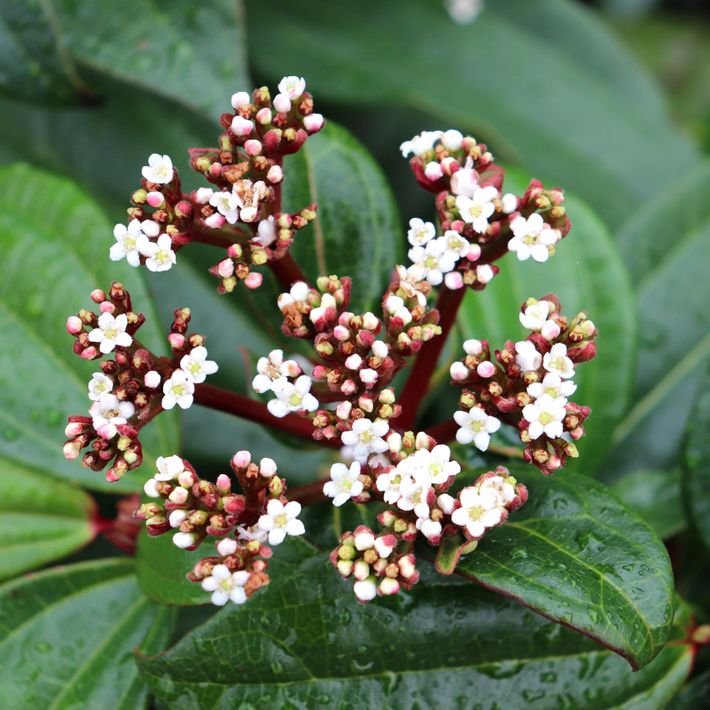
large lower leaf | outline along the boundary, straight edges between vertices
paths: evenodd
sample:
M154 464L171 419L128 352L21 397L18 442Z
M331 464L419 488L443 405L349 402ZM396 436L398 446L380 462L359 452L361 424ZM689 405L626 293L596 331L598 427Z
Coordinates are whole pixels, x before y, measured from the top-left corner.
M95 507L93 501L84 492L57 481L50 480L44 475L0 457L0 538L4 542L0 548L0 581L27 570L33 569L72 553L93 539L95 533L91 519Z
M681 686L690 669L692 653L688 646L666 647L652 663L633 674L622 659L581 637L485 590L458 579L437 577L426 566L420 582L411 592L361 605L320 554L299 565L279 563L277 554L273 563L273 583L242 606L227 608L188 635L162 657L139 659L141 672L158 699L173 709L222 709L247 706L345 708L379 707L534 708L569 707L579 708L662 707Z
M532 4L524 0L489 3L473 24L455 26L439 2L380 2L373 0L347 4L291 0L276 0L249 6L249 32L252 63L275 80L285 67L306 77L315 95L358 106L365 102L382 106L397 104L424 111L443 123L484 134L494 150L588 199L610 223L625 218L630 208L666 185L670 176L681 174L697 162L696 154L687 142L671 128L658 95L643 71L594 19L589 12L562 0L546 0ZM381 110L376 118L386 123L387 110ZM649 150L649 145L664 145L663 151Z
M146 691L138 676L132 652L137 646L147 654L161 651L172 632L173 616L171 611L148 601L137 588L132 563L125 559L113 559L60 567L0 586L0 653L3 659L2 670L3 705L14 708L113 708L129 710L140 707L145 703Z
M574 401L591 407L592 413L585 425L586 434L578 443L580 457L577 462L570 460L569 465L587 473L594 473L606 456L614 427L626 410L633 371L637 325L633 292L626 271L608 231L589 208L573 196L568 196L566 202L572 225L570 235L558 245L556 254L544 264L517 261L512 254L501 261L501 271L484 292L468 292L458 319L463 338L489 339L493 348L501 348L507 339L518 340L527 334L518 320L521 304L529 297L540 297L552 291L560 298L564 313L571 317L581 310L587 313L599 330L597 355L595 359L578 367L575 379L579 386L573 397ZM523 190L524 186L520 174L513 172L506 175L505 189Z
M110 76L169 97L192 108L217 113L229 107L228 98L236 89L248 89L240 2L225 0L199 5L185 0L126 0L120 4L85 2L78 0L31 0L21 3L2 0L0 7L2 14L0 52L0 91L34 101L75 102L81 98L97 100L105 89L101 77Z
M667 640L673 613L673 576L667 552L648 525L625 507L604 485L578 474L564 473L548 478L526 468L515 472L529 488L529 500L505 525L490 530L475 551L458 565L457 571L482 585L512 598L544 615L591 637L623 656L635 667L643 666L656 656Z
M55 476L94 488L118 492L141 489L143 477L140 471L129 474L119 484L108 484L102 475L83 468L79 461L66 461L62 454L66 415L86 413L89 403L85 385L98 366L83 360L72 353L72 339L65 332L66 316L90 305L89 294L95 287L107 288L113 279L122 281L134 297L134 306L146 314L147 321L141 330L141 340L160 353L165 347L156 316L140 276L127 265L111 262L107 255L112 229L101 211L72 183L21 165L0 170L0 246L3 256L3 277L0 283L0 324L4 344L0 352L0 454ZM177 435L174 417L164 414L141 436L146 452L146 468L152 467L152 458L167 450L175 450Z

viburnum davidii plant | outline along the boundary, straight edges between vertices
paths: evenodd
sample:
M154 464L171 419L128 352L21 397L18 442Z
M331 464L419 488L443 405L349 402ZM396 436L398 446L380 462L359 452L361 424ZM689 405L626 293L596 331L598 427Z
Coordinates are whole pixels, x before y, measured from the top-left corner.
M378 503L377 527L360 526L343 534L330 559L340 576L351 581L361 603L411 587L419 580L418 557L435 557L438 569L450 573L462 554L474 554L478 541L527 502L528 492L503 466L470 480L451 448L473 447L483 454L492 447L490 437L505 427L523 443L522 458L545 475L554 474L578 453L574 442L583 436L589 408L574 401L576 366L594 357L597 330L585 313L566 317L556 295L533 294L520 307L519 320L530 334L521 342L468 339L450 369L450 383L459 393L458 406L438 425L417 431L418 414L466 291L483 291L498 274L503 257L546 262L570 231L562 190L532 180L522 196L504 191L504 174L485 145L455 130L423 132L400 146L419 186L434 195L436 221L409 220L409 264L395 264L377 312L355 312L350 308L351 280L347 274L323 274L310 282L289 250L300 230L317 218L317 204L306 204L293 214L282 210L282 186L290 178L283 162L325 125L302 78L288 76L280 82L275 97L265 87L232 95L232 112L223 114L217 147L190 149L190 166L204 178L205 186L187 193L169 155L150 155L124 224L117 224L107 258L159 273L173 268L179 252L197 242L219 250L211 271L220 294L237 299L244 290L261 288L264 269L270 269L283 288L272 308L280 310L283 335L309 343L309 358L274 349L257 359L252 398L206 383L219 366L209 356L204 336L190 330L190 308L176 308L168 337L170 356L154 354L139 339L144 317L120 282L91 292L95 307L67 318L77 356L100 362L88 385L89 414L69 416L64 454L116 482L142 465L141 431L165 411L198 404L236 414L284 433L310 439L338 455L328 479L290 490L271 457L255 461L248 450L237 450L230 463L232 472L207 481L176 451L164 451L144 489L148 500L133 513L153 536L170 534L175 545L190 551L204 545L207 553L187 576L219 605L244 602L269 582L268 563L274 547L307 531L299 517L303 506L329 498L334 506Z

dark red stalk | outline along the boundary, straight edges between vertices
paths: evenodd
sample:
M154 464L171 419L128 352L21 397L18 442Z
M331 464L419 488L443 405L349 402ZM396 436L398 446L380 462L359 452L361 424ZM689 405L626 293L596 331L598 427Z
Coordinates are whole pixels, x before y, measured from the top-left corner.
M329 499L323 494L323 488L324 480L317 480L310 483L287 490L287 496L289 500L294 500L306 506L322 502Z
M288 251L282 258L269 260L268 265L282 287L287 290L297 281L303 281L308 283L308 280L299 267L291 255Z

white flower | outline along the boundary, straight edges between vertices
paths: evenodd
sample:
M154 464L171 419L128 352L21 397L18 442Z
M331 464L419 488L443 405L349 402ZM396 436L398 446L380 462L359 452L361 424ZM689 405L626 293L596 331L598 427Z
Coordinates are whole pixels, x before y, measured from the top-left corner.
M145 220L142 222L136 219L132 219L129 223L127 227L122 224L116 224L113 231L114 236L116 243L111 246L109 256L112 261L119 261L125 258L130 266L137 267L140 265L140 257L141 253L138 246L141 235L145 235L149 237L154 237L158 235L160 227L154 220Z
M532 398L537 399L545 394L555 399L562 397L566 399L576 391L577 387L571 380L562 380L559 375L553 372L548 372L541 382L530 383L527 388L527 392Z
M276 230L274 222L274 218L271 214L268 218L260 220L257 230L257 235L255 239L261 246L265 247L271 245L276 239Z
M484 264L476 266L476 278L480 283L485 284L489 283L495 275L493 268L488 264Z
M403 481L407 481L411 478L401 463L398 466L377 476L376 483L377 490L383 493L383 498L385 502L391 505L396 504L401 495L400 491Z
M435 541L440 538L442 530L441 522L435 521L428 517L418 517L416 523L417 529L421 531L424 536L431 541Z
M478 175L474 168L472 159L468 157L464 166L452 174L450 181L451 192L454 194L472 198L478 186Z
M538 370L542 362L542 356L537 350L531 341L525 340L515 343L516 359L516 363L520 368L522 372Z
M259 358L256 367L258 373L254 378L252 382L252 387L257 393L262 394L272 390L276 391L286 384L289 377L298 377L302 372L300 367L295 360L283 360L283 351L280 349L276 349L270 352L268 356Z
M504 213L509 214L513 212L517 209L518 199L513 193L507 193L502 196L501 200L502 208Z
M442 484L447 482L452 476L456 476L462 469L458 462L450 460L451 453L448 446L439 443L430 451L426 449L421 449L405 459L401 463L409 462L408 468L416 480L427 481L432 484Z
M239 217L239 209L243 206L242 201L233 186L232 191L219 191L214 193L209 200L210 205L216 208L221 215L223 215L229 224L235 224Z
M473 193L472 198L465 195L459 195L456 199L456 206L465 222L471 224L474 230L479 233L484 233L488 227L488 219L496 209L492 201L498 196L498 192L496 188L492 186L481 188L476 188Z
M466 529L472 537L477 538L481 537L487 529L499 524L503 516L504 509L501 497L493 487L479 488L475 486L470 486L460 490L459 497L461 507L454 510L451 517L454 524Z
M473 407L469 412L461 410L454 413L454 420L460 427L456 434L456 438L459 443L464 445L473 442L476 447L482 451L486 451L490 442L490 434L494 433L500 429L501 424L500 420L495 417L487 415L484 410L478 407Z
M99 316L97 327L91 330L88 335L88 339L92 342L99 343L99 350L104 354L112 352L115 347L127 347L131 345L133 341L132 336L125 332L128 324L127 316L124 313L114 317L111 313L105 312Z
M214 194L214 189L207 187L201 187L196 190L195 195L195 199L198 204L205 204L209 203L210 199Z
M519 314L519 319L521 323L525 328L535 332L540 332L546 339L551 340L557 337L560 332L560 326L553 320L548 320L553 305L547 300L537 301L525 307L525 311Z
M173 543L178 547L182 549L185 549L194 545L197 540L197 536L193 533L179 532L172 536Z
M567 355L567 348L565 344L561 343L557 343L551 347L550 352L545 354L543 360L543 367L549 372L556 374L565 380L574 377L574 365L571 359Z
M563 431L563 421L566 414L565 406L566 402L564 398L553 398L546 394L544 394L532 403L525 406L522 411L522 415L529 424L528 431L531 439L538 439L543 433L550 438L557 438L561 436Z
M333 498L333 505L337 507L342 505L350 499L359 496L363 490L363 484L359 479L361 467L358 462L353 462L349 468L343 463L335 463L331 466L330 473L331 480L325 483L323 487L323 491L324 495Z
M149 156L148 165L142 168L142 174L144 178L150 182L165 184L170 183L173 178L174 169L171 159L168 155L162 155L154 153Z
M412 218L409 222L409 229L407 234L409 242L412 246L423 246L433 238L436 236L436 230L434 224L430 222L425 222L419 218Z
M156 459L156 465L158 472L154 475L154 479L158 481L171 481L176 479L185 469L183 460L178 454L166 457L161 456Z
M413 247L409 252L409 257L412 261L415 267L419 269L426 280L433 285L439 285L443 280L443 275L453 270L456 263L456 256L447 249L447 240L444 238L437 238L427 243L425 247Z
M172 409L177 405L184 410L192 406L195 387L194 383L186 373L182 369L177 369L172 374L170 378L163 384L163 391L164 395L161 403L162 407L167 410Z
M141 235L138 240L138 249L146 258L145 266L151 271L156 272L168 271L176 262L176 257L175 253L172 249L172 242L171 237L165 233L159 236L156 242L150 241L145 235Z
M360 463L366 463L370 453L383 453L388 450L388 446L384 438L389 430L389 423L385 420L380 419L373 421L366 418L359 418L353 424L351 430L342 433L341 440L344 445L353 447L352 452L353 458Z
M509 250L516 253L517 257L520 261L527 260L530 256L536 261L541 263L547 261L550 251L549 247L555 244L559 239L559 232L549 227L543 220L542 216L538 213L534 213L527 219L521 216L516 217L510 224L514 236L508 243Z
M301 504L295 501L290 501L284 506L280 500L270 499L267 505L267 512L259 518L257 524L260 529L268 532L268 544L277 545L283 542L287 534L292 536L303 535L305 531L303 523L297 518L301 510Z
M444 147L449 151L455 151L460 149L463 141L463 136L460 131L453 129L449 129L442 134L441 141Z
M270 413L277 418L281 418L285 416L290 412L305 411L310 412L315 411L319 405L318 401L310 392L312 382L311 378L305 375L302 375L296 379L295 383L288 382L279 387L275 391L277 398L271 400L267 403L267 407Z
M255 540L259 542L266 542L268 536L268 532L260 528L256 524L249 527L239 526L237 528L237 532L240 540L247 541Z
M92 418L92 424L98 435L105 439L111 439L115 437L117 433L117 426L126 424L128 419L134 414L135 408L131 402L121 401L113 394L105 394L90 407L89 413Z
M243 118L242 116L236 115L231 122L231 130L236 136L243 137L247 136L252 133L255 124L250 120Z
M211 576L206 577L202 580L201 585L204 590L211 593L211 600L214 605L223 606L230 600L236 604L242 604L248 599L244 588L250 576L250 572L243 570L231 572L227 566L223 564L218 564L213 567Z
M90 400L94 401L98 401L103 395L111 392L113 388L113 381L103 373L94 373L88 384L88 395Z
M356 597L360 602L368 602L375 598L377 591L377 587L375 582L375 578L371 576L363 580L356 581L353 586L353 590Z
M469 253L471 246L468 240L458 232L454 230L447 230L441 238L445 243L447 251L457 260L460 258L464 257Z
M181 359L180 364L181 370L186 373L193 382L198 383L205 382L206 376L214 374L218 370L218 366L215 361L207 360L207 350L203 345L195 347Z
M479 485L479 489L482 491L488 488L495 490L501 498L502 503L506 506L512 502L516 496L516 492L514 486L503 477L499 475L495 475L484 479Z
M289 293L282 293L278 296L277 303L280 310L296 302L305 301L308 295L310 290L307 283L302 281L297 281L291 287Z
M155 478L149 478L144 485L144 491L147 496L152 498L156 498L161 497L157 487L157 482Z
M400 495L396 503L398 507L402 510L408 511L413 510L418 517L429 517L429 510L427 502L427 497L431 487L428 481L422 480L417 480L410 476L403 476L400 485Z
M419 134L415 136L410 140L403 142L400 146L400 151L405 158L412 154L418 156L432 149L437 140L442 136L442 131L437 130L435 131L423 131Z
M278 85L278 91L292 100L299 98L304 92L306 88L306 83L304 78L295 76L287 76L282 78Z

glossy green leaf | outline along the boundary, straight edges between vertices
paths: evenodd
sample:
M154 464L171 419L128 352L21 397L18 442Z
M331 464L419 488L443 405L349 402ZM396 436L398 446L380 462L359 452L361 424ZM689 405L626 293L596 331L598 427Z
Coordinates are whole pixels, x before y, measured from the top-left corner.
M131 710L141 707L146 702L146 690L139 677L133 655L136 646L146 653L156 653L163 649L172 632L173 612L150 602L140 592L135 581L132 562L124 558L83 563L53 569L16 580L0 587L0 652L3 658L2 669L3 704L9 708L113 708Z
M667 552L648 525L630 511L603 485L585 476L565 472L547 478L527 467L513 472L528 486L529 498L525 506L513 515L505 525L490 530L474 552L458 563L457 572L488 588L508 596L548 617L591 637L623 656L635 667L643 667L656 656L667 640L673 613L673 576Z
M147 87L193 109L217 113L229 108L229 97L233 91L248 88L247 81L241 3L224 0L202 5L183 0L150 2L146 0L126 0L120 4L84 2L80 0L31 0L21 3L4 0L0 3L3 21L0 27L0 67L0 91L35 102L60 102L99 101L105 89L102 79L107 76L138 87Z
M686 474L685 481L686 506L694 526L705 545L710 549L710 442L707 437L710 426L710 374L706 374L701 384L691 415L688 430L685 453Z
M527 335L518 318L521 304L530 296L538 298L552 291L560 298L564 314L573 317L579 310L587 313L599 330L597 355L595 359L579 366L575 377L578 387L573 397L574 401L591 407L593 413L585 423L585 436L577 442L581 458L569 461L570 468L593 474L607 455L611 435L618 421L626 411L632 377L637 326L633 291L626 271L608 231L588 207L573 196L567 196L566 203L572 225L569 235L558 245L556 254L543 264L528 261L518 262L512 254L500 261L501 272L483 292L467 293L458 321L464 338L489 339L492 348L501 348L508 339L515 341ZM505 188L522 192L527 183L517 171L506 174Z
M137 470L116 484L106 483L103 474L84 469L79 461L65 461L62 452L66 416L88 411L86 384L98 365L81 360L72 351L72 339L65 331L66 316L90 305L89 294L96 287L108 288L112 280L121 280L133 295L135 307L146 314L147 320L140 333L146 345L162 353L165 347L155 313L140 276L127 265L110 262L107 251L111 241L111 227L102 212L72 183L21 165L0 170L0 248L3 254L3 278L0 284L0 322L4 343L0 353L0 455L50 474L92 488L121 492L141 489L144 476ZM146 467L152 467L152 458L167 450L175 450L177 435L174 417L163 415L140 436L145 448Z
M673 700L672 710L698 710L707 704L707 700L710 695L710 670L707 670L694 677L690 681Z
M220 710L251 705L277 707L289 705L338 709L370 707L547 708L662 707L678 689L690 670L692 652L688 646L666 647L654 661L635 674L622 659L581 636L549 622L522 607L454 577L439 577L423 562L423 580L409 592L360 606L355 600L348 583L342 582L322 554L310 558L299 566L279 563L277 554L272 565L272 584L242 606L224 609L160 657L139 659L140 670L157 698L172 709L205 708Z
M609 222L617 222L646 197L666 187L669 175L681 174L698 163L694 149L671 127L656 88L631 56L584 9L563 0L545 0L532 4L525 0L489 3L474 23L458 26L448 17L442 3L365 1L354 4L314 3L303 0L276 0L252 5L248 17L252 63L275 81L285 69L306 77L315 96L359 107L364 103L385 107L376 120L387 122L387 105L399 104L435 117L437 122L483 134L494 152L562 185L588 200ZM423 119L422 128L432 128L432 119ZM649 145L663 145L663 151L650 150Z
M57 481L48 480L47 476L0 457L0 538L4 542L0 548L0 581L24 571L36 568L74 552L93 539L94 533L91 518L94 513L95 506L88 494Z

